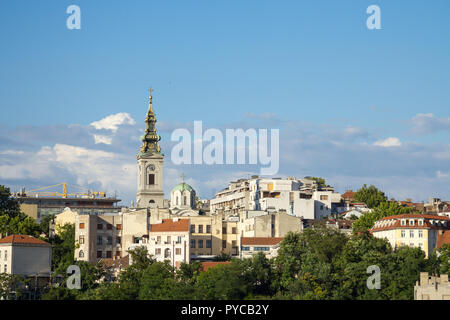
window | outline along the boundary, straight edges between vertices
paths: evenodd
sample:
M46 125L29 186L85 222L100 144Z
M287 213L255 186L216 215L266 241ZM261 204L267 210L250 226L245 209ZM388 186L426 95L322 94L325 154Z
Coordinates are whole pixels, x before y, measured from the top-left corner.
M236 247L237 243L236 240L232 240L232 247Z
M161 236L157 236L157 243L160 244L161 242Z
M321 195L320 198L320 200L328 200L328 195Z
M419 226L423 226L423 220L419 220L418 223Z
M80 244L84 244L84 236L79 236L79 242Z
M199 225L198 228L198 233L203 233L203 225Z
M79 225L79 229L84 229L85 228L85 224L84 223L80 223Z
M97 258L102 258L102 251L97 251Z
M423 238L423 231L421 230L418 231L418 236L419 238Z
M103 228L103 224L98 224L97 227L98 230L102 230Z
M423 250L423 243L419 243L419 248Z
M246 246L244 248L243 246L241 250L244 251L250 251L250 247Z
M227 228L225 227L222 228L222 233L225 234L227 233Z
M111 224L107 224L107 230L112 230L112 225Z
M406 236L405 233L406 235L405 230L401 230L401 237L403 238Z
M195 224L192 224L190 228L191 228L191 233L195 233Z
M119 236L116 237L116 242L117 244L121 244L121 237Z
M195 248L195 239L191 239L190 242L190 248Z
M414 220L410 219L412 220L409 220L409 224L410 226L414 226Z
M176 248L175 250L177 251L175 252L177 256L178 255L181 255L181 248Z
M157 248L156 250L155 248L155 255L161 255L161 248Z
M182 243L182 236L178 236L177 239L177 243L180 244Z
M203 240L198 240L198 248L203 248Z
M237 229L238 228L234 227L232 229L232 234L237 234Z
M107 251L106 254L106 258L112 258L112 251Z
M97 239L97 245L102 245L102 236L98 236Z
M122 224L117 224L116 227L117 230L121 230L122 228Z
M226 240L222 240L222 248L226 248Z
M187 197L185 196L183 196L183 205L186 205L187 201Z
M410 238L414 238L414 230L410 230Z
M268 251L271 249L268 247L254 247L254 251Z
M79 258L83 258L84 256L84 252L85 251L81 250L79 252Z
M171 254L170 249L168 248L166 248L164 252L164 257L166 258L170 258Z
M109 236L107 238L107 243L108 245L112 245L112 238L113 237Z
M155 183L155 175L153 174L149 174L148 177L148 184L150 185L154 185Z
M402 219L401 221L401 225L404 226L406 225L406 220Z
M211 248L212 246L212 241L210 240L206 240L206 248Z
M206 225L206 233L211 233L211 225Z
M167 236L167 243L169 243L170 245L171 241L171 236Z

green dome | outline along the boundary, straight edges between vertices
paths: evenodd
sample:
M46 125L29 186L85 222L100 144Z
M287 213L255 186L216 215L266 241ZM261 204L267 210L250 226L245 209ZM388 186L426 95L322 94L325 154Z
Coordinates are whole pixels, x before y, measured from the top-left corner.
M172 191L176 191L177 190L182 191L186 190L192 192L193 190L193 189L189 184L185 183L181 183L179 184L172 189Z

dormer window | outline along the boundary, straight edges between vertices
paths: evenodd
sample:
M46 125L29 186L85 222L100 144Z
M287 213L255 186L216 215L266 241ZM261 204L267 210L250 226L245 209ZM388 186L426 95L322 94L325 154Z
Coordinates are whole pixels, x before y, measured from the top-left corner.
M410 226L414 226L414 221L412 218L410 221L409 219L409 224Z
M406 220L402 219L401 221L401 225L404 226L406 226Z
M423 222L425 222L423 220L419 220L418 223L419 226L423 226Z

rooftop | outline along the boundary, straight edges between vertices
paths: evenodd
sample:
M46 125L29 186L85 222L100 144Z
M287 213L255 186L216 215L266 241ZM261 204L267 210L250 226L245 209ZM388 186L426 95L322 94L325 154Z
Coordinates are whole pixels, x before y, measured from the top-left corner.
M241 240L241 244L244 245L275 245L281 242L284 239L281 237L242 237Z
M189 230L189 220L187 219L179 219L174 221L174 219L164 219L163 218L162 223L156 224L151 224L150 227L150 232L188 232Z
M51 244L47 242L41 240L28 235L22 235L18 234L20 235L10 235L4 238L0 239L0 245L1 243L12 244L29 244L40 245L51 246Z

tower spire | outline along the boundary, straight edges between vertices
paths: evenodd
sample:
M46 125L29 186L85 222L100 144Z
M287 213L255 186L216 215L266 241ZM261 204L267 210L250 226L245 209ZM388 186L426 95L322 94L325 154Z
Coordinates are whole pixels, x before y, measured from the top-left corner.
M157 133L155 125L157 121L153 108L152 103L152 96L153 88L151 87L148 89L149 93L149 108L145 120L146 126L145 135L141 137L143 143L140 149L138 156L146 155L161 154L161 149L158 143L161 138Z

